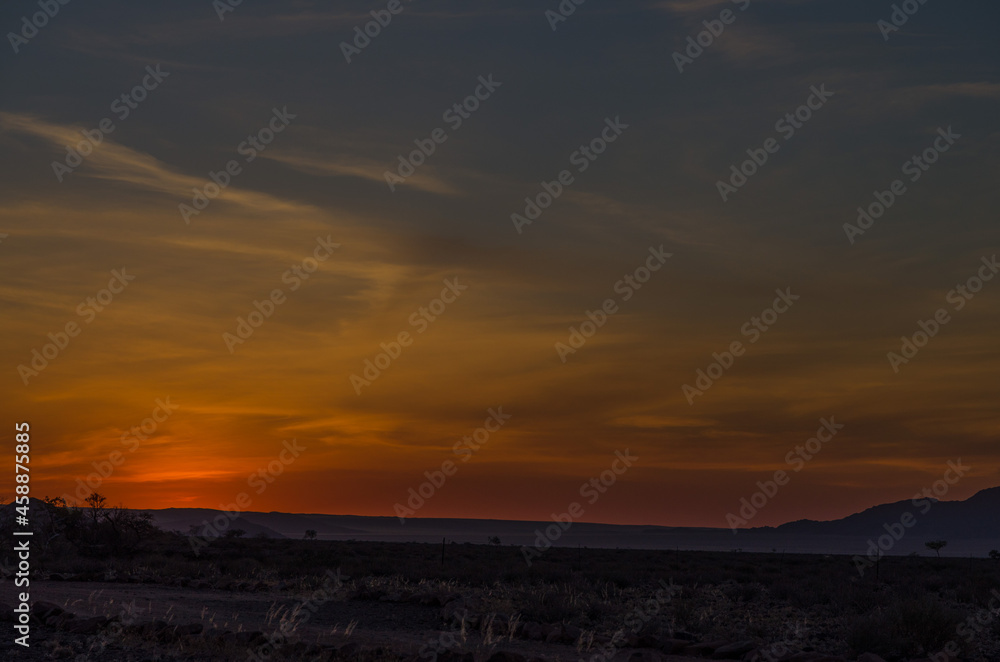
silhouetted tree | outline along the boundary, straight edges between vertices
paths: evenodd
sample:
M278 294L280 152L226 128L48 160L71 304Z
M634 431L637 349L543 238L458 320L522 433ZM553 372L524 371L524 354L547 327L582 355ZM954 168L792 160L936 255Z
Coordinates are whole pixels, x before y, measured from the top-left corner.
M938 559L940 556L940 550L947 545L947 540L936 540L934 541L929 541L925 543L926 547L936 552Z
M128 510L122 504L105 510L103 518L104 522L103 530L98 532L100 540L110 546L113 552L117 553L134 551L156 528L152 522L152 513Z
M92 492L84 501L90 506L89 514L93 524L98 525L104 514L105 510L106 497L96 492Z
M1000 560L1000 551L999 551L995 549L989 552L989 558L993 559L994 560Z
M229 538L241 538L245 536L247 532L243 529L237 528L235 529L230 529L225 532L224 537Z
M316 530L310 529L309 529L305 531L305 533L304 538L308 540L315 540L317 536L317 534Z
M40 501L41 511L33 520L36 528L36 538L42 551L58 555L67 551L62 545L70 545L81 553L96 555L130 553L136 550L142 542L157 532L151 513L130 510L121 505L108 508L106 497L94 491L84 501L85 507L69 506L63 497L46 498Z
M35 517L35 523L40 525L38 540L42 549L43 554L49 550L53 542L60 537L68 538L67 526L69 523L66 510L67 506L65 499L61 497L52 497L45 496L41 501L44 517Z

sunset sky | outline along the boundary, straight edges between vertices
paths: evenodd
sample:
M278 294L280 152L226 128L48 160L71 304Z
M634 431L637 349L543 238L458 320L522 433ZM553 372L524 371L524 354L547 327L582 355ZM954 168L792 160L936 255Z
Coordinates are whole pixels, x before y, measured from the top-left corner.
M579 485L611 468L617 449L640 458L584 513L583 521L724 527L732 512L830 417L845 425L751 523L840 517L881 502L906 499L943 476L949 459L974 467L946 497L963 498L1000 483L999 277L969 298L950 292L982 273L998 250L999 53L996 3L929 1L886 39L877 24L893 14L892 2L795 0L585 2L561 22L557 2L403 0L390 15L385 2L245 2L223 14L210 0L150 4L69 2L30 38L16 38L39 4L12 0L0 10L5 42L0 49L0 298L3 425L31 422L33 496L69 494L117 449L123 458L98 487L113 502L139 508L219 507L248 491L252 510L387 515L449 458L459 468L415 516L543 520L580 500ZM889 357L942 308L950 319L908 363L891 365ZM453 449L499 407L510 417L466 463ZM683 390L738 340L745 350L712 386L689 400ZM717 183L771 140L767 162L724 202ZM862 235L844 229L897 179L906 190ZM556 349L609 298L617 311L574 354ZM566 169L573 182L530 225L513 219ZM259 494L247 484L295 439L304 450ZM679 71L676 56L725 10L733 21ZM231 183L196 214L181 210L232 161ZM405 331L411 341L375 380L364 377L365 366ZM778 290L800 297L765 331L754 333L751 320L773 305ZM279 288L268 318L241 342L225 338ZM348 49L373 10L392 18L364 48ZM80 331L44 366L32 357L72 324ZM400 183L400 161L419 147L435 150ZM66 150L85 140L83 132L102 139L78 165ZM787 115L812 100L811 117L789 135ZM936 164L903 169L937 141ZM591 158L578 150L603 134L605 150ZM274 139L260 149L245 141L263 129ZM618 281L650 276L638 289Z

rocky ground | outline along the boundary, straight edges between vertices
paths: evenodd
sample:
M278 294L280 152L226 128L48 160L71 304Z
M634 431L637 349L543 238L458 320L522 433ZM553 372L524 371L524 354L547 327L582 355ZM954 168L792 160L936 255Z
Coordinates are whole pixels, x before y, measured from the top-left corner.
M518 547L494 545L219 539L194 553L184 535L163 534L128 554L98 554L66 544L37 557L31 573L32 649L13 645L13 635L0 639L0 659L133 661L228 660L349 660L383 662L657 662L662 658L785 661L908 662L930 658L942 662L944 647L953 646L961 662L1000 662L1000 562L991 559L883 558L877 573L860 573L850 556L553 548L528 565ZM12 575L0 560L0 621L10 633L16 594Z
M485 603L482 596L434 591L334 590L320 594L315 591L278 590L266 585L243 585L237 590L108 582L49 581L35 582L30 650L13 644L8 636L0 645L0 653L5 660L58 660L116 662L239 660L339 660L427 662L493 662L570 661L662 662L703 659L798 662L844 662L849 658L818 653L806 638L771 641L759 639L701 641L696 635L679 630L655 635L642 629L642 606L615 631L587 631L570 624L522 621L517 615L478 611ZM857 657L858 662L880 662L880 657L868 653ZM12 605L0 605L0 614L9 621ZM647 601L647 615L660 607Z

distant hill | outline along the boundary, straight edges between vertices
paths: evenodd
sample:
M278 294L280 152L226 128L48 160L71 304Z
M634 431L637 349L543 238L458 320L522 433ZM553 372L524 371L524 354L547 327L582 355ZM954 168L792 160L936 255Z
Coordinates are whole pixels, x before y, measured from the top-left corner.
M708 528L576 523L560 534L554 546L611 548L771 551L864 555L872 542L896 532L888 549L883 545L885 555L932 554L923 543L940 538L949 541L941 556L986 556L991 549L1000 549L1000 486L980 491L965 501L904 501L879 505L840 519L828 521L801 520L777 526L742 529L734 534L729 528ZM315 530L320 540L431 542L486 543L491 536L500 537L502 545L534 545L538 532L552 526L553 522L435 518L407 518L404 525L398 518L343 515L243 512L234 521L221 511L197 508L171 508L149 511L158 527L187 534L191 527L219 521L228 524L227 529L244 529L249 537L262 534L274 538L302 539L306 530ZM0 520L8 521L14 511L12 503L0 508ZM899 524L907 513L912 517L912 527ZM33 514L42 510L33 504Z
M887 554L931 553L923 544L935 538L949 541L941 555L984 556L992 549L1000 549L1000 487L984 490L964 501L904 501L876 506L841 519L829 521L800 520L775 527L747 528L734 533L729 529L575 523L556 540L554 545L617 548L732 550L864 554L871 542L888 533L886 527L903 534L898 541L894 537ZM339 540L439 542L443 540L484 544L490 536L498 536L503 544L533 545L538 531L549 527L553 522L435 518L408 518L403 525L397 518L338 515L245 512L230 527L245 529L250 537L262 531L272 537L302 538L306 529L316 530L319 539ZM187 532L190 525L212 520L220 511L175 508L150 511L161 528ZM895 526L907 512L912 515L912 527Z
M914 519L914 523L910 529L927 540L937 538L948 540L971 539L987 539L1000 537L1000 486L983 490L963 501L945 501L931 500L903 501L876 506L838 520L828 521L799 520L776 527L777 532L796 534L815 534L849 536L869 536L887 533L883 525L899 522L908 512Z

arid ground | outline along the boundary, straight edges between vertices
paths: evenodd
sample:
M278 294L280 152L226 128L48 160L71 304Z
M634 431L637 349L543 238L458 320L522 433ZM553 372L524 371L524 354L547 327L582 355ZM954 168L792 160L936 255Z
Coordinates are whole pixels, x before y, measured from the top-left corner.
M551 548L528 565L520 548L502 545L440 544L304 541L230 538L212 541L195 555L185 537L165 534L142 550L120 557L67 554L43 561L31 585L34 610L30 651L4 640L3 657L12 660L373 660L511 662L538 660L626 660L652 662L658 659L835 660L888 661L926 659L953 645L959 659L1000 661L1000 620L994 592L1000 590L1000 563L987 559L939 559L927 556L889 557L862 575L850 557L839 556ZM13 583L6 577L1 601L13 603ZM8 619L12 603L0 607Z

